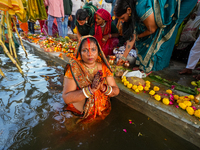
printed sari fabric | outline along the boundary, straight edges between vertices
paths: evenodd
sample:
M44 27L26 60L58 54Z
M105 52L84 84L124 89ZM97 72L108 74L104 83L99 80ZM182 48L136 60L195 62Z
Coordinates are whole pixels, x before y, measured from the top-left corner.
M73 104L69 104L66 109L77 115L82 116L78 122L82 122L87 123L97 119L103 119L109 114L111 109L110 98L99 90L97 90L94 94L94 95L87 99L86 98L86 102L84 106L84 112L82 113L74 108ZM90 81L88 72L86 70L82 62L80 54L80 50L81 44L82 46L81 40L79 44L79 48L76 51L76 57L73 58L69 60L69 64L66 66L65 70L65 77L74 79L77 85L77 90L81 89L92 84L92 81ZM113 76L111 69L99 45L98 44L99 53L98 62L102 63L102 70L104 79L104 83L106 83L106 77L111 76ZM88 37L93 37L91 36L86 36L82 38L84 39Z
M113 51L114 47L116 47L119 42L118 38L110 38L105 42L102 41L103 36L114 33L118 33L118 30L115 25L112 21L112 19L110 13L104 9L99 9L96 13L96 15L98 15L104 20L105 20L106 23L105 28L103 33L101 27L101 26L96 24L95 22L95 33L94 37L96 38L100 45L105 55L105 56L112 55L113 55ZM93 17L96 18L96 16Z
M188 0L138 0L136 4L136 11L138 16L140 17L141 21L144 21L150 14L154 13L155 20L158 27L155 33L145 37L139 39L135 44L138 56L136 63L140 68L146 72L150 72L151 70L156 71L161 70L168 66L172 53L174 46L175 40L179 26L187 15L189 14L197 2L197 0L192 0L194 1ZM136 23L135 32L136 34L140 34L147 30L146 26L141 22Z

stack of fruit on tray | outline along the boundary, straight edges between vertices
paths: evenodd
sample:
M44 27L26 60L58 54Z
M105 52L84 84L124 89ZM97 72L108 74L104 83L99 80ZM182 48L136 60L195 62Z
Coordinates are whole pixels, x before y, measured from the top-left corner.
M50 37L43 40L40 40L39 43L40 47L44 49L47 52L57 52L66 53L66 55L70 55L74 53L76 45L77 45L77 41L74 41L68 37L62 38L63 37L56 38Z

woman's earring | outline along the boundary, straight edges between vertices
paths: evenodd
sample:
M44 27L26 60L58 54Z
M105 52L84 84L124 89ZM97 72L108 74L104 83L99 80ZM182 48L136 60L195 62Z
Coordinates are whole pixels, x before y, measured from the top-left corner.
M88 23L88 21L86 19L86 23Z
M131 16L131 13L128 15Z

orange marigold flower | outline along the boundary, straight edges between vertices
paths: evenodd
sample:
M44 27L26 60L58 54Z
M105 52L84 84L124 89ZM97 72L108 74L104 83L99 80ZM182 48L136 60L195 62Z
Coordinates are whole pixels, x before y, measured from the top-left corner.
M145 91L149 91L149 87L146 87L145 85L144 89Z
M174 99L177 100L179 99L179 96L178 95L174 95Z
M193 95L189 95L188 97L191 101L192 99L193 101L194 97Z
M195 111L194 114L196 117L200 118L200 109L199 109Z
M145 81L145 83L150 85L150 81L146 80L148 81Z
M148 93L153 96L155 93L155 92L156 91L152 90Z
M184 101L183 103L187 106L189 107L193 105L192 104L190 101Z
M179 106L183 109L185 110L187 106L188 105L186 105L183 103L179 103Z
M169 94L172 94L172 90L169 89L165 91Z
M139 85L138 88L139 91L142 91L143 90L143 86L141 85Z
M191 107L187 107L186 110L188 113L188 114L193 115L194 113L194 109Z
M162 100L161 99L161 96L157 94L153 96L155 97L154 98L158 101Z
M155 91L159 91L160 90L159 87L155 86L154 86L153 90Z
M134 90L136 90L138 86L137 85L133 85L132 88Z
M169 105L169 99L167 98L163 98L162 102L166 105Z

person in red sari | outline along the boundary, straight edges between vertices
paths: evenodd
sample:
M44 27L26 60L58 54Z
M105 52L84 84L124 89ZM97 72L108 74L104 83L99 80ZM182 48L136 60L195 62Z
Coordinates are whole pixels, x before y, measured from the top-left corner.
M95 14L95 33L94 37L96 38L100 45L105 55L105 56L112 55L114 47L116 47L119 42L118 38L117 38L119 35L118 29L117 29L115 24L112 21L112 19L110 13L104 9L99 9Z

